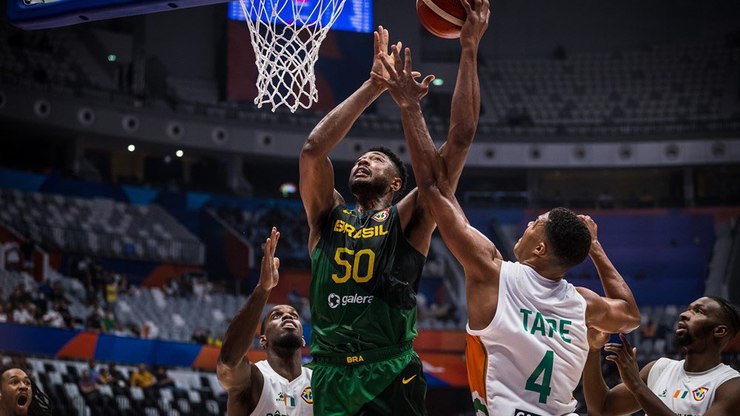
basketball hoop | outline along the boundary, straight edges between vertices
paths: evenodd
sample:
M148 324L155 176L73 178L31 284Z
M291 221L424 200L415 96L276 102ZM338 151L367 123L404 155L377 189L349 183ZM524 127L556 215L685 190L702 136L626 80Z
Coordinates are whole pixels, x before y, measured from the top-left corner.
M240 0L246 19L256 59L258 77L256 85L258 92L254 102L260 108L265 104L271 104L273 113L279 106L284 105L294 112L300 107L308 108L319 99L315 83L314 67L317 60L321 43L343 9L345 0Z

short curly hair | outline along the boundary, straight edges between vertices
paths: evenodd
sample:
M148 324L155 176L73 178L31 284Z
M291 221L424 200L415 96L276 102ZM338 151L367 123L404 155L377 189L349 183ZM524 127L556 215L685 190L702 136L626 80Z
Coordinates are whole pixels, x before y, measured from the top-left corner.
M730 302L723 298L715 296L708 296L708 298L713 300L720 305L720 322L728 327L729 336L728 339L731 340L735 337L740 329L740 316L736 308Z
M376 151L385 154L391 161L395 166L402 181L401 186L395 195L402 195L405 190L408 180L408 172L406 167L402 160L392 151L388 148L384 146L369 148L368 152Z
M588 255L591 246L592 238L587 226L575 213L566 208L560 207L551 210L548 215L548 219L545 225L545 236L561 266L569 269L583 262Z

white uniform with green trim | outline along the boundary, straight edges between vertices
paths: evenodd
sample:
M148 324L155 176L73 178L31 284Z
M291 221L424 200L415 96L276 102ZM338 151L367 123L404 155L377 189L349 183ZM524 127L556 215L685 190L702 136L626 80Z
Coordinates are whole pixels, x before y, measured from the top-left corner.
M495 317L485 330L471 330L468 325L467 331L475 341L469 338L467 352L470 356L470 361L483 363L480 374L475 374L476 368L468 367L470 380L485 380L485 391L479 391L471 385L474 401L478 400L480 405L476 406L477 414L493 416L562 415L572 413L578 405L572 394L579 382L588 353L587 330L585 323L586 301L566 280L554 281L544 278L530 267L519 263L503 262L500 274L498 305ZM472 355L480 356L474 360Z
M313 416L313 398L310 384L311 380L312 370L304 367L300 376L290 382L273 370L266 359L255 363L256 367L260 370L264 377L262 393L254 411L249 416Z
M678 361L666 358L660 358L655 362L648 376L648 386L671 411L677 414L689 416L700 416L705 414L713 402L717 388L726 381L740 377L740 373L727 365L721 364L707 371L694 373L684 371L684 360Z

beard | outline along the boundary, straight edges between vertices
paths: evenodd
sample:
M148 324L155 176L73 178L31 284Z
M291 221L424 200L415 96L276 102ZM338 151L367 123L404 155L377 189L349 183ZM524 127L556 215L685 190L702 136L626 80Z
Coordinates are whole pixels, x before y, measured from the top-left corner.
M682 335L674 334L673 339L673 343L674 347L679 348L684 348L690 345L694 342L695 338L686 330L685 330Z
M276 339L273 344L277 348L293 350L303 347L303 341L300 335L296 333L286 333L286 334Z
M349 187L353 195L359 198L364 197L371 197L383 195L388 187L389 181L384 178L361 178L359 179L349 180Z

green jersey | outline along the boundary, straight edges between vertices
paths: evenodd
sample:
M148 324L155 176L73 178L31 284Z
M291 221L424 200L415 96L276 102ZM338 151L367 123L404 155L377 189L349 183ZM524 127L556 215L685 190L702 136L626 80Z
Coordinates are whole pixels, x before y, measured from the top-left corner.
M332 210L317 245L312 254L311 311L312 316L311 353L315 355L352 353L397 345L413 340L416 336L416 295L425 258L407 242L402 229L397 208L395 205L379 211L360 212L339 206Z

